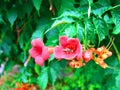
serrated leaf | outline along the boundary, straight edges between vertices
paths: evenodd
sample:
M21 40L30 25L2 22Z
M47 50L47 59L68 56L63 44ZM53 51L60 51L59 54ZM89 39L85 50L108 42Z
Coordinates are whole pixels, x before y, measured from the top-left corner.
M80 19L83 18L82 14L79 12L75 10L70 11L72 10L67 10L65 11L61 14L62 15L57 18L64 17L65 17L68 16L66 17L78 18Z
M95 31L94 26L90 20L91 19L86 19L88 20L85 20L86 33L86 36L87 40L93 43L94 43L96 39L94 38L96 38L95 35Z
M51 67L50 66L48 73L50 81L54 87L55 80L56 82L57 75L56 71Z
M97 14L100 18L102 14L110 8L106 6L104 7L103 7L100 5L96 5L96 8L95 6L93 12L96 16Z
M71 18L65 17L61 18L63 19L59 19L55 20L51 27L47 30L46 31L45 33L49 33L48 32L56 29L63 30L66 28L66 25L70 24L75 21Z
M73 22L73 19L66 17L63 18L59 20L56 20L51 27L52 28L54 28L60 25L69 24Z
M115 26L112 33L115 34L119 34L120 32L120 7L117 8L112 11L112 15L113 21L115 25Z
M84 28L81 22L78 24L78 37L80 40L82 42L84 38Z
M107 0L97 0L99 1L95 3L92 7L92 11L94 14L99 16L100 18L102 14L106 12L109 8L111 8L110 2Z
M11 25L11 27L12 27L14 23L17 18L17 10L14 8L10 9L7 13L7 17Z
M34 7L35 7L38 13L39 16L39 11L41 6L42 0L33 0Z
M108 31L109 31L105 22L102 20L98 18L93 18L93 22L95 27L95 29L100 41L101 41L106 37L104 36L108 35Z
M39 86L41 89L41 90L45 90L46 86L47 88L48 80L48 69L46 68L44 68L40 75L38 77L37 82Z
M114 27L114 28L112 33L115 34L119 34L120 32L120 23L118 24Z
M66 30L61 30L59 35L63 36L64 35L68 35L66 36L72 37L76 36L77 32L76 28L74 24L73 25L71 24L66 28L64 29Z

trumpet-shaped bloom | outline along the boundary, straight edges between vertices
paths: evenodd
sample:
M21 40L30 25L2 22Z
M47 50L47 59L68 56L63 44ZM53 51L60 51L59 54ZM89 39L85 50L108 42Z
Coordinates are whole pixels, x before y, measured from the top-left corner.
M38 38L38 39L31 40L33 41L31 43L32 47L29 51L29 52L31 56L31 57L35 59L35 63L41 66L45 65L44 64L44 61L48 59L50 56L48 52L48 48L44 46L44 44L42 40L43 39Z
M71 60L74 58L78 58L76 59L79 60L82 58L82 45L80 43L78 38L69 38L66 36L62 36L59 38L60 44L60 45L55 47L54 54L56 58L60 60L64 58L64 59Z

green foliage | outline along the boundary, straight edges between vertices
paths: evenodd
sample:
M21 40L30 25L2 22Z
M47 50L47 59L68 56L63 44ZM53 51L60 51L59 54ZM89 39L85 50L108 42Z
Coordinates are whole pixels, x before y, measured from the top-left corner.
M12 8L8 11L7 16L7 17L11 25L11 27L12 27L17 17L17 12L15 8Z
M119 48L120 42L118 41L120 36L120 0L13 0L2 0L0 3L1 8L0 9L0 64L5 63L4 72L10 71L14 65L20 65L19 72L15 78L14 84L17 82L22 82L32 84L36 84L42 89L40 90L45 90L51 84L52 89L61 90L116 90L120 89L120 69L119 65L120 59L120 50ZM45 66L41 67L35 64L34 60L31 58L29 58L29 50L31 47L31 39L42 38L46 46L55 46L59 44L58 39L59 41L59 36L64 36L79 38L80 42L83 44L85 49L95 45L96 49L99 46L106 46L110 42L114 45L109 49L114 53L111 57L106 60L106 62L110 67L107 69L103 69L96 64L95 65L92 61L88 63L85 66L78 69L72 69L68 66L64 60L58 61L54 58L54 55L51 55L51 58L45 62ZM54 9L50 11L51 4ZM28 60L27 66L25 66L26 60ZM115 39L112 42L111 38Z
M35 7L38 13L39 16L39 11L41 6L42 0L33 0L34 7Z
M38 77L38 81L37 82L41 89L41 90L45 90L46 87L48 82L48 77L47 68L44 68L40 75Z
M57 77L57 74L54 68L51 67L47 70L50 70L48 72L49 78L50 76L50 81L52 84L53 85L54 85Z

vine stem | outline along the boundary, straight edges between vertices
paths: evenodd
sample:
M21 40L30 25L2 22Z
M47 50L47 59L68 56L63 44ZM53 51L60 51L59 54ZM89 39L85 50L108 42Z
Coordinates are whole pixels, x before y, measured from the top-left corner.
M109 10L104 11L102 15L106 12L110 10L114 9L118 7L120 7L120 4L117 5L109 8L107 9Z
M120 64L120 54L117 48L117 47L113 41L113 47L117 55L117 57ZM109 35L108 36L110 40L111 42L112 40Z
M86 42L87 37L86 26L85 24L84 33L84 50L86 50L87 44L87 40Z
M120 64L120 54L114 42L113 45L113 46L118 58Z
M76 34L77 39L78 37L78 23L76 22L75 24L77 36Z
M26 67L31 58L30 54L24 64L25 68Z
M17 39L16 43L17 45L20 37L20 31L21 33L28 24L29 20L25 22L21 27L21 28L16 27ZM35 14L34 12L30 17L31 20Z
M115 8L120 7L120 4L117 5L113 7L109 8L109 10L111 10Z

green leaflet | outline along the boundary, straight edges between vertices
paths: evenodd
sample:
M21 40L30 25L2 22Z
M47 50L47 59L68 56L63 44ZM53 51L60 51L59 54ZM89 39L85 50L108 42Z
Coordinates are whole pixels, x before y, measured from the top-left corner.
M67 35L69 37L75 37L77 35L77 31L75 25L73 24L69 24L67 27L62 30L61 29L59 35L62 36Z
M47 88L48 80L48 74L47 70L49 69L45 68L44 68L39 76L38 75L37 82L39 86L40 86L41 90L45 90L46 86Z
M117 89L120 89L120 70L119 73L117 77L116 78L116 83Z
M102 0L98 0L95 4L92 4L92 11L94 14L99 16L100 18L104 12L105 13L108 9L109 11L109 9L111 6L109 1L107 0L106 1Z
M93 22L95 27L95 29L100 41L101 41L106 38L105 37L107 34L108 36L108 31L109 31L105 22L99 18L93 18Z
M3 23L5 23L2 17L2 13L0 11L0 24Z
M34 7L35 7L39 16L40 16L39 11L41 6L42 0L33 0Z
M17 10L15 8L11 8L7 13L7 17L11 25L12 28L15 21L17 18Z
M73 22L73 19L66 17L61 18L63 19L57 20L55 21L51 27L52 28L54 28L62 24L68 24Z
M48 71L49 79L52 85L54 86L57 76L57 73L54 68L50 67L49 67Z
M117 8L112 11L112 15L113 17L112 18L115 25L113 30L113 34L119 34L120 32L120 7Z
M73 22L75 21L71 18L65 17L61 18L63 19L58 19L54 21L54 22L48 30L46 30L45 34L50 31L53 30L55 29L53 28L58 28L59 26L59 30L64 30L66 27L65 26L72 23Z
M85 31L84 29L84 35L85 33L86 32L85 38L86 40L87 38L87 43L90 42L91 42L93 45L96 41L95 28L93 24L90 20L91 19L86 19L84 25L85 23L85 27L86 31Z
M60 14L64 12L65 10L74 9L74 5L75 1L73 0L68 0L70 1L66 0L61 0L61 4L60 9L58 13Z
M38 23L38 25L36 27L35 31L33 33L31 38L34 39L39 38L43 38L44 37L44 33L45 29L47 26L47 24L45 23L49 23L45 21L45 22L41 22L41 19ZM44 19L43 18L43 20L44 20Z
M35 63L34 69L37 74L40 75L40 66L36 64Z

